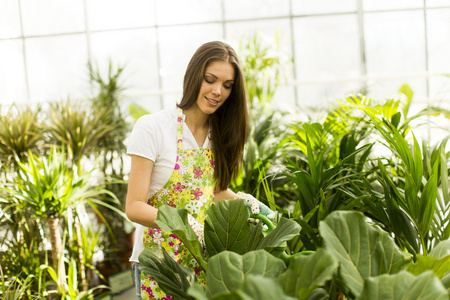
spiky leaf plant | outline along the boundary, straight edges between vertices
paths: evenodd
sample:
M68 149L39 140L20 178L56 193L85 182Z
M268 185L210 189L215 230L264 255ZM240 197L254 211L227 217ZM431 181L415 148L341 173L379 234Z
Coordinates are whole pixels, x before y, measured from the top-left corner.
M1 106L0 117L0 160L5 167L14 167L15 157L16 155L21 162L26 158L28 151L35 153L40 151L44 143L44 129L42 125L42 114L41 107L37 104L35 108L28 106L13 105L9 107Z

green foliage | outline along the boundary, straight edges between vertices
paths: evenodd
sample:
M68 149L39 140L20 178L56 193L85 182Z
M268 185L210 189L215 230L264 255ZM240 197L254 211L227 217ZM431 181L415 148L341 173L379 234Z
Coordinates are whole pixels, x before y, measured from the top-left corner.
M417 277L407 272L403 271L394 275L385 275L369 278L364 283L364 287L361 294L357 299L362 300L376 300L380 299L387 300L401 299L440 300L446 300L450 297L447 292L432 272L427 272Z
M190 251L202 268L206 272L207 266L203 252L202 246L199 242L195 233L189 224L187 215L188 213L186 209L174 208L167 205L162 205L159 209L156 221L155 221L159 228L163 230L170 231L174 234L179 238L180 238L186 248Z
M64 282L59 283L59 277L58 273L62 267L59 267L56 272L52 267L46 265L42 265L40 272L41 273L40 277L42 277L44 273L48 273L53 282L46 282L47 285L55 283L61 300L85 300L100 299L106 295L107 295L107 291L100 294L96 293L96 290L103 289L109 289L109 287L104 285L99 285L89 289L87 291L83 291L79 289L79 285L77 271L77 264L75 259L71 259L68 265L68 275Z
M169 294L176 299L192 299L186 292L189 287L193 285L195 278L195 272L175 262L167 253L164 248L160 247L155 248L145 248L139 256L140 265L139 267L142 273L151 274L153 280L157 281L160 287Z
M118 243L127 221L120 200L125 200L123 158L126 148L123 142L130 129L122 114L119 103L120 93L123 89L119 81L123 68L116 70L110 66L108 76L105 80L90 67L91 79L99 86L98 95L91 101L65 101L49 103L48 107L39 105L2 107L0 118L0 217L0 230L3 234L0 238L2 265L7 276L15 277L22 282L30 275L38 274L41 266L46 266L50 257L56 270L55 259L62 258L69 262L74 258L77 264L75 271L80 280L75 281L78 286L76 294L81 298L89 284L86 280L93 273L104 279L95 267L93 254L106 244L116 244L116 249L122 249L122 243ZM38 289L38 280L34 280L27 287L27 294L31 299ZM62 284L69 263L58 270L58 284ZM67 238L66 242L61 242L61 234L65 234ZM44 272L42 280L47 280L50 275ZM89 165L90 171L85 171L85 165ZM52 246L48 249L49 240ZM85 272L86 268L93 272Z
M211 206L206 215L204 228L205 232L205 243L208 254L212 256L226 250L241 254L245 253L248 244L250 229L247 220L249 216L247 208L240 203L243 201L228 201L219 203Z
M191 272L179 270L166 253L163 260L160 254L152 254L152 249L144 250L146 258L141 261L142 268L149 274L159 274L168 287L162 289L169 294L173 290L175 299L225 299L264 299L264 295L276 294L279 299L335 299L333 295L350 299L409 299L432 299L448 296L446 289L447 277L442 278L442 284L438 277L431 272L432 266L424 266L416 276L408 272L414 265L411 259L411 255L400 250L391 237L377 226L369 223L362 213L353 211L335 211L328 215L320 224L320 233L324 243L324 247L309 255L297 255L292 258L288 266L281 260L262 248L241 254L235 252L224 250L208 258L207 281L206 291L193 281ZM432 253L443 256L449 251L449 243L441 243ZM229 234L237 236L241 228L235 227ZM178 274L184 274L182 279Z
M391 151L393 157L378 158L378 170L376 177L384 192L382 196L385 200L386 211L374 210L369 211L379 220L390 219L385 224L396 236L396 240L402 246L409 247L413 254L421 252L426 253L430 250L432 244L445 237L449 230L447 223L449 206L448 189L448 159L445 154L445 145L448 138L429 152L425 142L421 148L412 132L412 144L406 136L406 131L399 131L396 127L409 129L403 125L392 123L392 116L396 115L397 104L392 102L384 104L383 108L373 109L363 108L370 119L372 124L380 138L380 142ZM440 214L436 209L437 205L441 206ZM391 122L387 118L391 116Z
M337 270L338 264L331 254L321 248L314 254L303 256L296 256L285 273L280 276L280 281L286 294L295 297L300 300L307 299L317 287L324 286L326 282L332 279L333 273Z
M258 275L264 277L275 278L281 274L286 268L283 262L262 250L258 250L247 253L242 256L233 252L224 251L210 258L208 262L209 270L207 273L207 286L206 293L209 298L217 295L224 294L237 289L241 286L244 280L250 275Z
M2 299L15 300L23 299L26 295L28 289L32 283L34 279L34 275L29 275L22 281L19 277L9 278L4 275L2 266L0 264L0 296L2 296Z
M253 109L250 113L249 136L244 151L244 156L241 171L231 184L230 188L235 191L240 191L255 195L261 201L270 204L268 200L273 195L277 203L281 206L285 205L284 197L288 192L286 187L288 180L278 175L278 169L283 167L281 151L283 137L289 133L288 129L283 118L283 114L269 108L263 108L259 107ZM269 183L271 192L266 192L262 186L262 182L268 179L270 179Z
M322 221L319 230L324 242L324 249L334 256L340 264L338 275L338 279L349 292L351 294L358 297L361 293L365 279L383 274L392 274L403 270L410 259L410 255L400 251L388 233L383 231L379 228L371 226L367 224L363 214L357 212L341 211L335 211Z

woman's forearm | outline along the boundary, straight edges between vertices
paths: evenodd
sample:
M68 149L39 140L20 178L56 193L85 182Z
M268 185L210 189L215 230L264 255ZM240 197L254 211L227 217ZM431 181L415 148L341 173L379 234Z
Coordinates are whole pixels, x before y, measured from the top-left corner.
M130 203L127 203L126 208L126 214L130 221L140 224L147 227L155 228L159 228L155 221L158 213L158 209L141 201L135 201Z

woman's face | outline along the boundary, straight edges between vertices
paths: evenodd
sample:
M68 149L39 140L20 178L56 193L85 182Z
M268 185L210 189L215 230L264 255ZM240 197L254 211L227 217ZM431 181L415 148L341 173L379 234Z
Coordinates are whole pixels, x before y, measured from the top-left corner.
M230 63L221 61L212 62L206 69L204 76L196 103L201 111L206 114L212 114L223 104L230 94L233 86L235 74L233 66Z

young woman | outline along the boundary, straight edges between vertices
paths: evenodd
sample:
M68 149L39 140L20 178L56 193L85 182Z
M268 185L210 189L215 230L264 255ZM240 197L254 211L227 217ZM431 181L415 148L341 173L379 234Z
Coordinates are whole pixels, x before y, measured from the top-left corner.
M265 206L250 195L232 192L228 187L234 175L238 173L243 156L244 145L247 137L248 117L244 77L235 51L228 45L222 42L217 41L207 43L199 47L189 62L184 78L183 95L180 103L175 107L141 117L136 123L130 136L127 153L131 156L131 166L126 204L126 214L130 220L142 225L137 228L135 245L131 260L135 262L144 247L163 246L173 259L185 266L196 271L200 283L205 284L205 275L189 252L175 235L159 229L155 222L159 207L164 204L189 210L189 221L200 240L203 236L203 225L205 213L212 203L224 199L242 198L254 212L273 213ZM140 290L143 299L170 299L148 275L141 274Z

